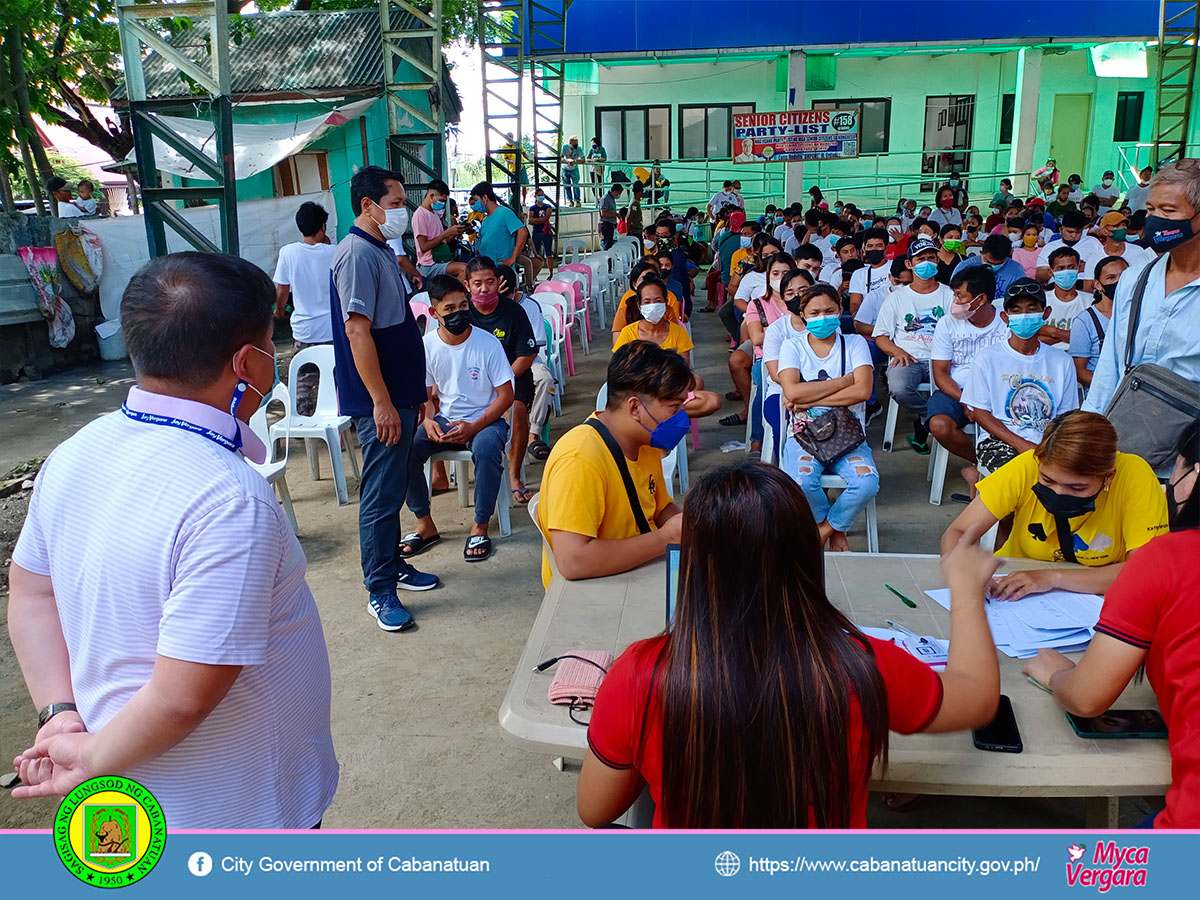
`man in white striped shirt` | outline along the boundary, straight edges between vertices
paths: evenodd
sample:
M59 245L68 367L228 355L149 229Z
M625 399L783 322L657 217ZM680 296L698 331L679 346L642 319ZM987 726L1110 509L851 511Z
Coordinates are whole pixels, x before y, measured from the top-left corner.
M94 421L58 447L40 470L10 570L9 632L31 696L41 713L35 745L14 760L23 785L12 792L16 798L61 795L95 775L123 775L143 784L162 805L169 828L309 828L319 824L335 793L338 773L330 729L330 669L319 615L305 579L305 558L266 481L241 458L262 462L266 449L246 424L274 379L271 311L275 290L267 274L237 257L183 252L154 260L131 280L121 303L122 329L138 379L121 410Z

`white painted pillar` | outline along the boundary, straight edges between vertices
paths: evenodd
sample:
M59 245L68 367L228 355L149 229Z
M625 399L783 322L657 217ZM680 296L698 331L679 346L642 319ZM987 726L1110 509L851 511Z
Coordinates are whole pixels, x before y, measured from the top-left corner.
M1012 138L1010 154L1010 172L1033 172L1039 97L1041 83L1042 53L1040 48L1023 48L1018 51ZM1030 190L1029 176L1014 177L1013 192L1019 196L1028 194Z
M808 108L805 99L806 51L799 49L789 51L788 70L788 94L786 106L787 111L802 110ZM803 175L804 167L803 161L785 162L785 203L800 202L803 206L805 188Z

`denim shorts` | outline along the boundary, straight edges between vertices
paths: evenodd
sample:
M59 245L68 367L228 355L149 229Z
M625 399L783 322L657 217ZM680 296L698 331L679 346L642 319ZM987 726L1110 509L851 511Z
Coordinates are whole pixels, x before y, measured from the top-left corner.
M959 401L952 398L940 390L936 390L929 398L927 406L926 420L938 415L944 415L949 417L961 428L965 428L969 423L963 404Z
M429 278L438 275L446 274L449 262L436 262L431 265L426 266L422 265L417 266L418 271L423 278Z

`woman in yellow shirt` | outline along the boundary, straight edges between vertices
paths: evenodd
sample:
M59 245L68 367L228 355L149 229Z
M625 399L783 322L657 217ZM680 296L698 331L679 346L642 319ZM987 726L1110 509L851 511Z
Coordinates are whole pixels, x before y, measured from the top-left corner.
M659 270L657 264L652 259L648 259L635 265L630 273L629 282L632 288L625 293L618 304L612 323L612 334L614 341L629 322L626 306L630 298L634 297L636 290L647 276L659 277ZM674 293L667 290L667 317L669 321L682 324L686 319L682 314L678 299Z
M1000 468L978 483L978 495L945 532L942 542L943 557L961 542L975 543L997 522L1012 514L1013 524L1009 537L995 555L1079 563L1079 567L1018 572L992 581L990 597L1012 601L1028 594L1059 589L1104 595L1132 552L1168 529L1166 498L1151 467L1138 456L1117 452L1117 435L1111 423L1102 415L1077 410L1060 415L1045 430L1041 443Z
M691 351L694 345L686 330L680 325L667 319L667 289L661 279L652 275L646 275L635 293L624 304L626 316L630 323L616 337L613 350L637 340L648 340L664 348L679 353L691 369ZM684 407L690 418L701 418L712 414L720 408L721 400L715 393L703 390L704 380L693 372L695 381Z

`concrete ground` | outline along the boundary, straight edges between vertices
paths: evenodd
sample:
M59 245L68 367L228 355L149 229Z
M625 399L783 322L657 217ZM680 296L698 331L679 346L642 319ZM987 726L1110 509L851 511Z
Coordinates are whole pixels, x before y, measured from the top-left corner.
M433 592L402 597L420 622L416 630L394 635L379 630L367 612L359 565L355 484L349 506L337 507L325 457L320 481L311 481L303 452L294 450L288 479L308 563L308 579L320 609L332 666L334 739L341 766L340 788L324 825L339 828L578 828L574 807L575 770L556 771L548 758L507 746L496 716L541 600L538 534L523 508L513 508L513 536L497 540L494 558L480 565L461 560L472 509L459 509L454 491L435 497L433 511L444 541L420 557L419 568L440 574L444 585ZM43 456L87 421L117 407L133 378L128 364L106 363L28 384L0 386L4 439L0 444L0 476L22 460ZM926 460L907 448L902 425L894 454L877 453L882 485L878 499L880 548L884 552L937 552L940 535L962 506L947 500L940 508L927 504ZM902 812L891 812L873 795L868 819L875 827L1082 827L1083 801L924 797ZM0 642L0 759L9 759L32 740L35 715L7 640ZM591 355L576 354L578 375L568 381L562 417L551 421L555 438L585 418L605 377L609 344L598 331ZM722 394L729 389L726 340L716 315L696 313L694 362L710 388ZM729 458L718 450L724 442L745 437L742 429L720 427L715 416L700 423L702 449L690 457L692 478ZM55 803L17 801L0 794L0 827L49 827ZM1122 824L1138 822L1149 808L1139 797L1122 803ZM872 447L881 446L882 416L868 430ZM952 465L945 495L965 488ZM866 550L862 526L850 535L851 548ZM537 489L542 464L528 465L529 485ZM726 401L723 415L738 407Z

